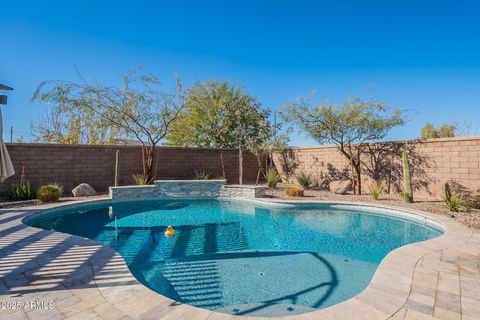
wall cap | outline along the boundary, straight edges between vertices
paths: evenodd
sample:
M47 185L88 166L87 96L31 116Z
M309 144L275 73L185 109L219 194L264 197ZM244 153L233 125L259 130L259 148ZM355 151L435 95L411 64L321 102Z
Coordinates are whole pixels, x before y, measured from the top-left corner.
M222 183L226 183L226 180L224 179L217 179L201 180L197 180L192 179L188 180L155 180L154 182L155 184L166 183L207 183L211 182Z
M118 145L106 144L102 145L88 144L69 144L47 143L16 143L18 142L11 143L7 142L5 143L7 146L18 147L49 147L82 148L100 148L123 149L140 149L143 147L140 145ZM173 150L194 150L217 151L238 151L238 149L230 148L214 148L192 147L168 146L161 145L155 147L156 149Z
M480 136L461 136L463 137L441 138L429 139L403 140L385 141L371 142L370 144L380 143L382 144L387 143L385 144L392 143L408 143L412 144L417 143L427 143L457 141L473 141L480 140ZM316 146L294 147L286 148L292 150L298 150L319 149L325 149L332 148L336 149L338 147L335 145L318 145Z

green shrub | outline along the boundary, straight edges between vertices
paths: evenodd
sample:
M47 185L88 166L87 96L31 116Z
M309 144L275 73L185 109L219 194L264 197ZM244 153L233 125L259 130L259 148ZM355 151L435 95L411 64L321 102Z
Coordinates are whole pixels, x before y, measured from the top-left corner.
M472 192L472 191L459 183L453 180L450 180L445 183L448 184L449 192L457 195L463 200L463 204L466 209L480 209L480 194Z
M281 181L281 179L276 170L272 168L271 168L267 170L264 176L266 177L268 187L272 188L276 188L277 184Z
M480 195L472 195L474 196L470 196L466 202L466 206L469 208L476 209L480 209Z
M300 171L298 175L296 177L297 181L302 187L307 188L312 184L312 177L310 173L307 174L306 172L302 171Z
M464 200L461 195L457 193L452 191L448 183L446 183L444 189L444 201L449 211L454 212L459 212L467 210L465 204Z
M32 187L29 181L26 181L25 176L25 169L23 166L22 169L19 183L14 183L8 188L7 193L7 197L9 200L18 201L35 199L36 196L35 191Z
M303 197L304 195L304 188L301 186L289 186L285 189L285 193L289 196L294 197Z
M31 182L20 181L19 183L15 183L10 186L7 192L7 197L9 200L18 201L35 199L35 192L30 183Z
M369 187L370 193L373 199L375 200L379 200L380 196L383 193L384 189L384 184L380 181L376 181Z
M146 175L142 173L138 173L140 174L136 174L132 175L132 180L135 186L136 185L148 185L148 179L147 175Z
M194 171L193 178L195 180L208 180L210 176L210 173L208 173L205 171Z
M63 187L59 184L55 183L51 183L49 184L40 186L37 191L37 197L40 201L48 203L49 202L55 202L59 200L63 193Z

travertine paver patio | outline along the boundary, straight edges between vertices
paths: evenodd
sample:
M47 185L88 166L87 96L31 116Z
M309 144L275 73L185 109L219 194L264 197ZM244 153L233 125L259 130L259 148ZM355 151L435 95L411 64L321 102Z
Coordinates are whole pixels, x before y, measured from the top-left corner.
M213 312L178 303L147 289L132 276L120 255L111 249L88 239L29 227L21 223L22 218L37 212L38 208L0 210L0 301L5 308L0 309L0 319L197 319L253 319ZM448 218L425 214L443 223L448 229L444 235L435 239L402 247L389 254L382 262L368 288L355 297L337 305L302 315L271 319L363 319L367 320L384 319L460 319L467 320L480 319L480 233L462 226ZM50 300L54 305L54 309L48 309ZM35 301L40 304L31 305Z

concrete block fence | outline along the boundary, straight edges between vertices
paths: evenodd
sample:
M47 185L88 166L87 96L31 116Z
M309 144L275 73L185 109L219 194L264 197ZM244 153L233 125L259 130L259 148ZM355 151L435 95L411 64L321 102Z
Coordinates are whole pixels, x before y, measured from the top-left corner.
M107 191L114 183L115 152L120 149L120 166L119 185L132 185L132 174L142 173L142 158L141 147L137 146L40 144L10 143L6 144L14 166L16 174L5 181L0 188L4 188L20 179L20 175L23 167L27 179L35 186L51 182L61 183L65 188L65 192L70 192L75 186L83 182L89 183L98 191ZM210 174L211 178L222 177L220 154L223 156L228 183L238 183L238 151L233 149L219 149L167 147L157 147L157 180L179 179L184 180L191 179L195 171L204 171ZM250 183L255 181L257 170L257 161L254 155L247 152L244 156L244 183Z
M446 181L453 180L467 188L473 191L480 191L480 137L458 137L456 138L435 139L420 141L399 141L372 145L377 150L381 150L376 160L369 156L364 157L365 166L361 166L364 176L363 190L368 193L368 187L372 182L372 172L376 172L387 182L391 194L402 190L402 179L401 152L406 149L409 153L410 164L415 192L413 193L417 198L434 199L441 199L443 195L443 187ZM350 174L348 163L335 146L294 148L280 154L275 154L274 161L283 181L295 182L295 176L301 171L311 173L316 183L321 184L329 180L348 179Z
M14 143L7 146L17 174L1 184L1 189L18 180L23 167L27 178L35 186L50 182L58 182L64 185L67 192L80 183L85 182L91 184L97 191L106 191L114 182L115 151L120 149L120 174L119 185L132 185L131 175L142 172L142 161L141 148L137 146L107 146L40 144L22 144ZM474 191L480 190L480 137L457 137L459 138L435 139L423 141L401 141L377 144L383 150L378 158L382 160L377 168L370 158L365 158L366 167L362 168L365 177L363 189L367 192L372 170L379 173L387 182L389 191L393 193L401 191L401 168L400 159L402 150L408 150L412 169L415 194L418 198L441 198L444 183L449 180L453 180ZM163 147L157 147L157 180L187 180L192 178L194 171L205 171L211 174L211 178L221 177L221 168L220 155L223 155L228 184L238 184L238 151L231 149L214 149ZM301 171L311 173L317 184L330 180L348 179L349 172L348 164L335 147L331 146L295 148L274 156L275 165L284 182L295 182L295 175ZM244 163L244 183L254 183L257 171L256 158L251 154L245 152ZM243 190L230 189L224 192L238 193L248 192Z

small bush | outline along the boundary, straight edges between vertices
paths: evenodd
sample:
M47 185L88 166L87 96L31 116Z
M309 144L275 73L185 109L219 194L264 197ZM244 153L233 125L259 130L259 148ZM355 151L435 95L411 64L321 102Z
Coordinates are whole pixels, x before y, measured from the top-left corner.
M267 170L265 174L265 179L266 177L268 187L272 188L276 188L277 184L281 181L280 177L275 169L271 168Z
M309 172L308 175L306 172L302 171L296 176L297 181L302 187L307 188L312 184L312 176Z
M480 209L480 194L472 192L472 191L459 183L453 180L450 180L445 183L449 185L448 186L450 193L455 194L460 197L463 201L463 204L466 209Z
M59 200L63 193L63 187L59 184L55 183L51 183L51 184L44 185L38 188L37 195L37 197L40 201L45 202L55 202Z
M454 212L458 212L465 211L466 209L464 201L461 195L457 193L452 191L448 183L446 183L444 189L444 201L449 211Z
M374 200L379 200L380 196L383 192L384 190L384 186L382 182L380 181L376 181L369 187L370 193L371 195Z
M140 174L136 174L132 175L132 180L135 185L147 185L148 183L148 179L147 175L146 175L142 173L138 173Z
M294 197L303 197L304 195L304 188L301 186L289 186L285 189L285 193L289 196Z
M193 178L195 180L208 180L210 176L210 173L208 173L205 171L194 171Z
M469 208L476 209L480 209L480 195L472 195L474 196L470 196L468 200L466 202L467 207Z
M20 181L19 183L15 183L11 185L7 192L7 197L9 200L18 201L28 200L35 199L36 195L34 190L31 185L30 182Z

